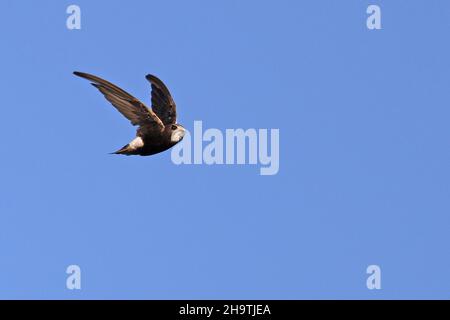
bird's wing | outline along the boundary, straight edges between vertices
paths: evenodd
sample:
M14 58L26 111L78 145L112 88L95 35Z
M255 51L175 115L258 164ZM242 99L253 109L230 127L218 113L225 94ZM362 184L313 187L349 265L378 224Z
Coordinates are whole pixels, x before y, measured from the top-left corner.
M128 119L130 120L133 125L137 125L143 128L154 130L164 130L164 124L153 111L148 108L140 101L125 91L113 84L105 80L90 74L79 72L74 72L75 75L86 79L92 82L92 85L97 88L114 107Z
M152 109L165 125L172 124L176 123L176 105L169 91L162 81L156 77L150 74L145 77L151 84L152 91L151 94Z

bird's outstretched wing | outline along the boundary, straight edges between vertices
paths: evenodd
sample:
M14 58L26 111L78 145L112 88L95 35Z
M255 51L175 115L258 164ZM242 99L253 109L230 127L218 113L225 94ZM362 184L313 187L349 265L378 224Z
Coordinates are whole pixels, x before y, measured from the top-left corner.
M176 124L176 105L169 91L162 81L155 76L149 74L145 77L151 84L152 91L151 94L152 109L155 113L162 121L165 125L172 124Z
M140 101L128 93L117 86L105 80L90 74L79 72L74 72L75 75L86 79L92 82L92 85L97 88L114 107L128 119L130 120L133 125L137 125L144 129L157 130L164 130L164 124L153 111L148 108Z

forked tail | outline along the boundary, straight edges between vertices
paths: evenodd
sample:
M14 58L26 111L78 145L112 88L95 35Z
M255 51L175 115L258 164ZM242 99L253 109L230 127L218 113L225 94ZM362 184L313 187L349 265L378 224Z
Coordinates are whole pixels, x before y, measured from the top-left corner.
M128 144L126 145L120 149L112 153L109 154L117 154L130 155L130 152L133 151L129 149L130 145Z

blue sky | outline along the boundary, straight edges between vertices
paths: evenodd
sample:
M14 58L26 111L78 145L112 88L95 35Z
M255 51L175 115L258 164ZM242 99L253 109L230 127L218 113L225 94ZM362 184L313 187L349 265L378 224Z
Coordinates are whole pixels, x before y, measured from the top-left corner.
M2 39L0 84L3 89L0 125L1 158L0 203L0 298L112 299L343 299L450 298L449 103L450 46L447 40L450 26L450 3L443 1L163 1L39 1L8 1L3 1L0 19ZM151 72L166 81L177 103L180 123L191 130L195 120L201 120L206 128L280 128L280 172L273 176L260 176L258 166L173 165L169 152L150 157L128 157L108 155L128 142L136 131L89 83L72 75L74 69L105 77L149 104L149 86L144 76ZM382 31L366 29L367 5L379 4L382 11ZM66 289L66 268L73 263L82 269L82 290ZM373 263L382 269L382 290L366 289L366 268ZM66 29L67 5L79 4L82 14L82 30Z

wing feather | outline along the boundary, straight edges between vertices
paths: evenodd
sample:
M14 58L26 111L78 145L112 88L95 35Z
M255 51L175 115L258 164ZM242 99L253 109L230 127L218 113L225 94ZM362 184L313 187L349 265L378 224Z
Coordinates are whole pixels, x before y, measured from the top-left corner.
M165 125L171 124L175 124L177 115L176 110L176 105L168 89L165 85L160 79L155 76L149 74L145 77L151 84L152 91L151 94L152 109L156 115L160 118Z
M90 74L79 72L74 72L75 75L86 79L92 82L92 85L97 88L112 105L134 125L147 128L163 130L164 128L164 124L154 112L148 108L140 101L119 87L105 80Z

